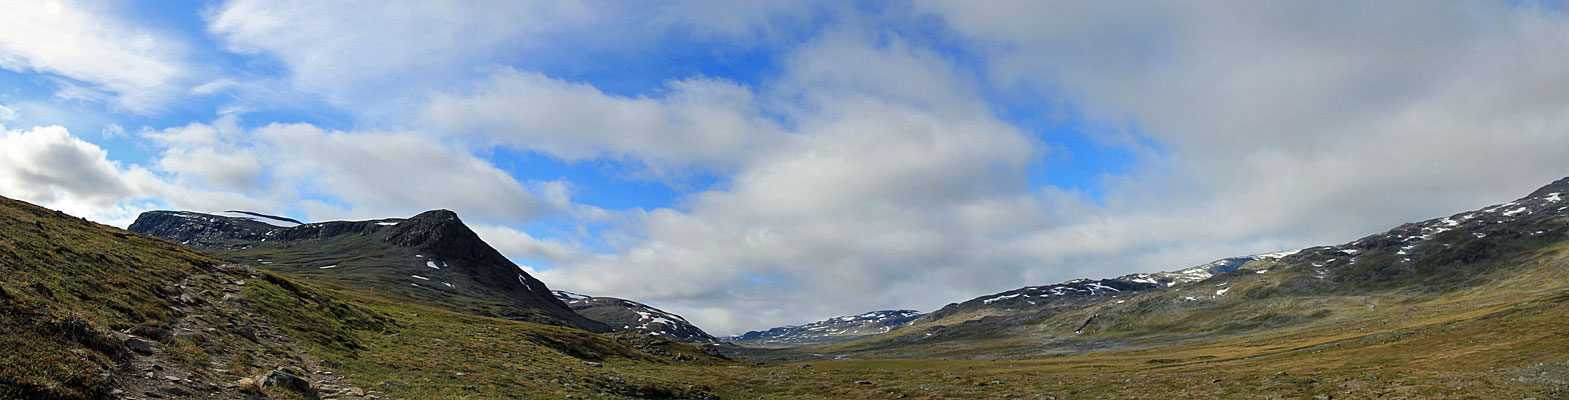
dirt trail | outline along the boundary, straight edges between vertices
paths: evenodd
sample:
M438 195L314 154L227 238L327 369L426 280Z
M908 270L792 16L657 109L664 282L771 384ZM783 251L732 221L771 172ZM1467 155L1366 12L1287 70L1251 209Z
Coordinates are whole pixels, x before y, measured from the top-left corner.
M191 276L168 289L178 319L170 327L138 326L115 334L131 351L131 360L116 376L119 386L113 393L116 397L132 399L192 398L250 398L286 390L292 384L303 390L306 398L389 399L383 393L358 387L305 351L281 330L258 315L244 297L242 288L247 281L258 277L253 267L241 265L223 265ZM188 363L176 361L183 358L197 361Z

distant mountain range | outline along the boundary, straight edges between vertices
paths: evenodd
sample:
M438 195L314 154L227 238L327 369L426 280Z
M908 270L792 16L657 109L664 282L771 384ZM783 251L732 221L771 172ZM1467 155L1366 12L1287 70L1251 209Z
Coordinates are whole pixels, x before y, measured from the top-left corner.
M883 334L903 327L924 314L914 310L885 310L869 312L857 315L837 317L802 325L778 327L762 331L750 331L737 336L723 338L723 340L740 344L765 345L801 345L835 343Z
M683 317L634 301L611 297L589 296L558 290L553 292L557 298L564 302L574 311L584 316L609 326L612 331L621 332L636 332L687 343L717 343L719 340L688 322Z
M308 223L251 212L148 212L132 227L175 242L108 227L22 202L0 198L0 349L0 398L369 398L502 397L522 393L543 398L860 398L865 397L1020 398L1179 397L1208 398L1562 398L1568 381L1569 277L1569 180L1564 178L1515 201L1401 226L1344 244L1233 258L1182 270L1026 287L953 303L927 315L911 310L881 311L744 334L719 344L683 318L634 301L551 291L485 244L451 212L436 210L405 219ZM787 366L741 364L714 352L727 352L752 361L813 362ZM1012 359L1006 362L947 361L943 359Z
M812 354L859 358L967 358L1036 357L1138 346L1290 327L1345 318L1382 307L1442 297L1446 293L1554 271L1532 270L1545 263L1543 249L1563 242L1569 234L1569 177L1547 185L1518 200L1446 217L1407 224L1345 244L1307 248L1295 251L1226 258L1208 264L1172 272L1142 273L1100 280L1078 279L1054 285L1030 286L950 304L887 333L845 342L787 350L796 353L766 357L775 360L814 359ZM1557 274L1542 277L1542 281L1555 281ZM788 327L763 332L788 332Z

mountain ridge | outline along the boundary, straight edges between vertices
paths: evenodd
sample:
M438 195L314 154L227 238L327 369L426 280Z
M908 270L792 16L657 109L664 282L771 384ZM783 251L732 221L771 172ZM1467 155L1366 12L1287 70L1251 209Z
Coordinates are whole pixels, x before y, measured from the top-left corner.
M1518 262L1513 259L1563 242L1569 235L1569 177L1550 183L1517 200L1432 219L1407 223L1342 244L1310 247L1294 251L1224 258L1208 264L1165 273L1131 274L1100 280L1077 279L1054 285L1030 286L949 304L896 331L850 342L809 346L763 357L775 360L814 360L808 353L864 358L952 357L968 358L1035 357L1106 350L1203 337L1224 336L1340 321L1390 302L1442 301L1443 295L1513 278L1509 272Z
M915 310L878 310L850 316L841 316L804 324L778 327L757 331L749 331L739 335L721 338L721 340L740 344L761 345L802 345L834 343L848 341L884 333L904 327L926 314Z
M615 332L635 332L686 343L701 344L719 343L718 339L710 335L681 316L635 301L612 297L584 295L555 289L554 295L568 305L571 309L588 318L606 324Z
M272 225L254 218L232 217L184 211L150 211L141 214L128 230L156 236L236 262L255 263L263 267L362 290L379 292L484 315L556 325L572 326L595 332L608 332L610 327L575 313L551 293L547 285L528 274L480 238L451 210L430 210L405 219L389 218L359 221L330 221L287 226Z

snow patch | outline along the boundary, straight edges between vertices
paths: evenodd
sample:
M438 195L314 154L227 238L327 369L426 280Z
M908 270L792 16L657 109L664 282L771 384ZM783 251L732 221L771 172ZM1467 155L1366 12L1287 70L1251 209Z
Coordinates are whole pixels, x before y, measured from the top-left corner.
M398 222L378 222L377 225L382 226L393 226L398 225Z
M1231 288L1224 288L1216 291L1215 295L1217 296L1221 296L1225 294Z
M327 265L329 266L324 266L318 268L320 269L329 269L337 267L339 265Z
M1020 296L1020 294L1015 294L1011 295L1005 295L983 300L983 304L989 304L993 302L998 301L1014 298Z
M438 267L434 261L426 261L426 265L430 268L439 270L442 268Z
M571 300L584 300L592 298L591 296L588 296L570 292L558 290L553 291L553 293L556 297Z
M229 211L223 212L214 212L209 214L232 218L245 219L254 221L276 227L293 227L301 225L301 224L290 221L261 217L254 215L239 212Z
M417 279L429 281L431 279L429 278L417 275L412 275L410 276Z
M535 292L531 285L529 285L524 276L525 275L520 274L517 276L520 283L522 283L529 292Z

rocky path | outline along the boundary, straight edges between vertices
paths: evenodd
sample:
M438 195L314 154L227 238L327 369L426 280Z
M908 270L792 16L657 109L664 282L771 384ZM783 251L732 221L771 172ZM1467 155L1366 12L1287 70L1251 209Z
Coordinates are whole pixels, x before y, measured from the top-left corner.
M305 351L281 330L256 314L244 297L243 286L258 275L252 266L224 265L194 275L167 289L178 319L168 327L151 325L134 327L114 334L130 351L130 361L115 377L120 388L111 393L120 398L137 399L192 398L265 398L269 392L293 391L306 398L379 399L391 398L377 391L361 389Z

